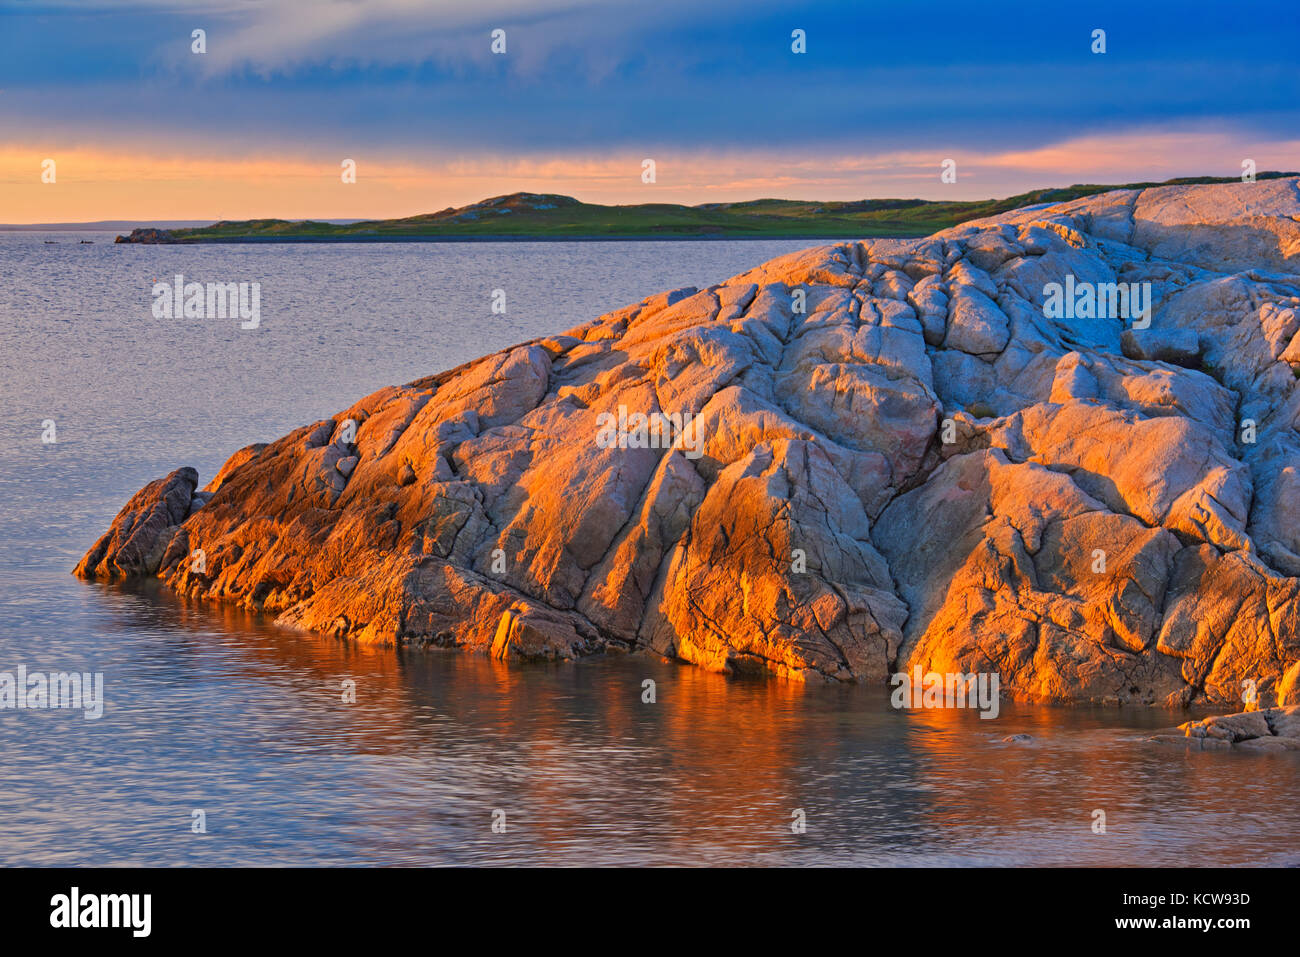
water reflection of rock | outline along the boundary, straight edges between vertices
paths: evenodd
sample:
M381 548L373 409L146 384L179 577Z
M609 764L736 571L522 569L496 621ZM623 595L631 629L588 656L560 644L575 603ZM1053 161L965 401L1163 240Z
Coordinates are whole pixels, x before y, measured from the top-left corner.
M403 836L411 847L390 851L412 861L470 860L488 862L617 860L626 863L1048 863L1127 864L1204 854L1204 860L1247 865L1276 852L1276 836L1257 829L1294 787L1296 771L1242 777L1215 754L1185 754L1143 740L1169 720L1161 711L1007 706L993 722L968 709L892 710L884 690L850 686L811 687L778 678L732 679L646 657L624 656L574 664L505 663L477 655L370 647L337 639L289 633L231 605L181 598L167 590L105 590L108 615L122 631L157 642L159 660L194 681L230 682L229 708L260 710L264 737L246 742L251 754L292 754L321 765L318 788L344 792L370 826ZM1202 825L1207 817L1244 832L1232 843ZM363 762L350 779L336 777L341 754ZM357 705L342 705L340 681L357 679ZM492 834L491 813L506 811L507 835ZM805 811L807 832L791 833L792 811ZM1094 834L1092 812L1106 811L1107 834ZM656 703L642 703L645 679L655 680ZM1031 745L1002 742L1016 733L1030 735Z

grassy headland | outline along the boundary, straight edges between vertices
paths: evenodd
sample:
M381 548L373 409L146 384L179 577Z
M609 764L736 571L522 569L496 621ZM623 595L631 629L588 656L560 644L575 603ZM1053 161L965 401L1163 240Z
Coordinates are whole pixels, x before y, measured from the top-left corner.
M1150 183L1111 185L1081 184L1063 188L1039 189L1006 198L971 201L935 201L915 199L881 199L850 201L809 201L770 199L691 206L652 203L622 206L588 204L564 195L519 193L484 200L467 206L404 218L339 224L271 219L220 222L207 226L166 230L137 229L117 242L152 243L260 242L354 242L584 239L799 238L918 237L968 221L1031 205L1060 202L1110 190L1171 185L1238 182L1233 178L1197 177ZM1298 175L1294 173L1258 173L1261 180Z

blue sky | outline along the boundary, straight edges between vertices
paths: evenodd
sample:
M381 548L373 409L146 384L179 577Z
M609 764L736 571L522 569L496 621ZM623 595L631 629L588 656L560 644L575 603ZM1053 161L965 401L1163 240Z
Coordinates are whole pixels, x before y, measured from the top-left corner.
M872 195L944 195L936 173L942 158L957 158L961 180L952 195L998 195L1040 185L1191 174L1233 175L1247 155L1266 168L1300 168L1300 82L1294 62L1300 39L1300 14L1292 3L920 3L662 2L647 4L546 0L451 3L386 0L112 4L75 2L0 4L0 145L12 166L23 151L138 158L144 170L155 160L310 164L355 154L361 169L400 178L438 173L423 192L446 183L447 203L464 200L453 184L532 188L549 177L572 193L589 177L593 199L639 200L634 180L621 186L608 172L644 155L660 162L664 200L699 202L771 194L850 198ZM190 53L190 32L207 30L207 54ZM490 32L506 30L507 54L490 53ZM806 30L808 53L791 53L791 30ZM1106 29L1107 53L1091 53L1091 31Z

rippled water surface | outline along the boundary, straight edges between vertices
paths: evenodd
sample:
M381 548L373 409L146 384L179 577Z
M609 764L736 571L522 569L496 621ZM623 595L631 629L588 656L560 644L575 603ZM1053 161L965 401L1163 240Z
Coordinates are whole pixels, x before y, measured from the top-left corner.
M806 687L778 680L734 681L635 655L560 665L507 665L453 652L397 652L284 633L255 616L141 587L126 590L75 581L68 572L134 490L179 465L194 465L205 482L233 450L332 414L375 388L411 380L515 342L564 329L661 289L716 282L807 241L156 247L111 245L112 233L0 233L0 449L0 671L103 671L107 704L99 721L70 711L0 711L0 864L330 864L609 863L1242 865L1300 863L1300 755L1190 753L1144 740L1149 732L1182 719L1160 712L1005 706L995 722L968 712L894 712L882 688ZM154 320L149 312L151 283L181 271L191 281L261 281L262 323L256 331L225 320ZM506 290L508 314L490 315L490 292ZM42 422L55 420L58 444L41 443ZM657 681L657 702L641 703L644 679ZM205 811L207 834L191 833L193 810ZM357 704L341 702L344 680L356 681ZM1106 811L1107 833L1092 833L1094 810ZM805 813L806 833L791 833L794 810ZM505 812L506 833L492 832L493 812Z

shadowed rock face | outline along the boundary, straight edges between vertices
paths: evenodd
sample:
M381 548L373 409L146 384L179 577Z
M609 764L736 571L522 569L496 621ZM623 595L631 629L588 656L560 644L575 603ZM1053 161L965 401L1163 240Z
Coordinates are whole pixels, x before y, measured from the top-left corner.
M717 670L874 682L917 665L940 672L999 672L1003 690L1023 699L1232 704L1250 680L1268 706L1300 651L1300 202L1295 180L1121 191L976 222L924 239L842 243L782 257L710 289L662 293L553 337L519 346L403 387L387 388L271 444L241 449L202 492L192 469L181 469L139 491L76 569L84 577L158 576L177 590L275 612L281 624L363 640L463 646L507 658L568 658L604 651L645 649ZM1081 308L1050 319L1048 284L1083 284L1150 284L1150 329ZM683 433L641 443L637 415L695 415ZM632 432L627 447L599 439L621 410Z

